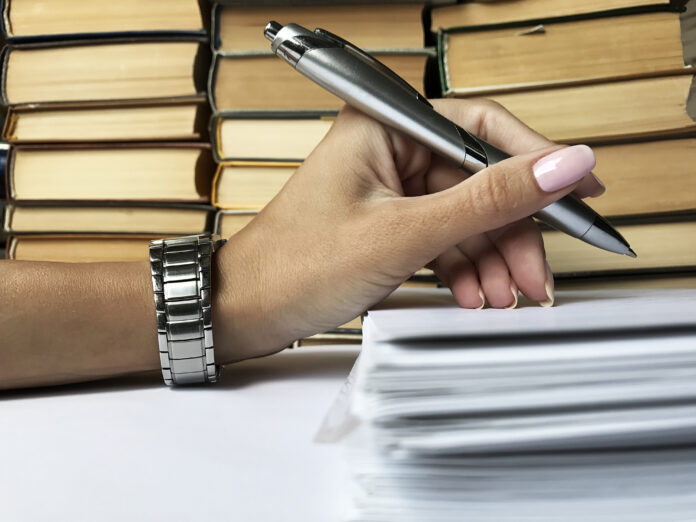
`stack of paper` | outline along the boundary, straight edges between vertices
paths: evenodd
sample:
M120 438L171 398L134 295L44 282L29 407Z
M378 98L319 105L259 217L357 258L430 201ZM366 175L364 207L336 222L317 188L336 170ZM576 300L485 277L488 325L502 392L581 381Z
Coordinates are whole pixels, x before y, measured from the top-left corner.
M354 521L546 520L696 520L696 291L614 291L558 293L556 308L528 306L515 310L464 310L452 305L378 310L369 313L364 324L363 351L355 370L350 409L361 425L352 435L350 457L356 491Z

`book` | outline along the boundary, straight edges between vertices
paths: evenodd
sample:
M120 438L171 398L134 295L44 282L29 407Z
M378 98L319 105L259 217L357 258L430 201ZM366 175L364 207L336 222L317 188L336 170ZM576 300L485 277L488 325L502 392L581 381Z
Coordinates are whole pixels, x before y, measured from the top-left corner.
M200 95L205 89L205 76L210 58L210 52L200 39L182 38L165 40L126 40L106 39L97 41L30 44L11 47L5 53L2 72L2 102L9 105L32 103L127 100L142 98L162 98ZM38 82L36 71L42 71Z
M269 44L263 34L263 28L271 19L281 24L294 23L312 29L319 27L338 35L361 48L374 50L385 49L415 49L422 48L424 44L421 18L423 7L417 4L393 5L367 4L358 9L349 5L320 5L302 6L290 5L271 7L226 7L218 4L213 8L212 39L214 49L229 53L251 53L268 52ZM385 30L385 20L389 20L389 28Z
M1 138L10 143L57 143L84 142L185 140L190 141L207 139L207 128L210 112L205 96L183 98L110 103L98 102L17 105L9 108Z
M343 101L298 73L286 63L272 54L262 55L227 56L216 54L213 59L209 84L209 97L215 111L235 110L247 110L252 111L269 110L273 111L286 110L337 110L343 105ZM419 91L423 91L426 60L434 55L432 50L421 49L402 53L375 53L375 57L393 70Z
M146 2L135 0L121 0L117 2L106 0L92 0L85 2L78 0L3 0L2 5L2 31L5 38L10 41L21 41L86 37L108 35L173 33L206 36L207 17L200 11L206 4L197 0L150 0Z
M213 229L215 233L220 235L224 238L228 238L240 231L258 214L257 210L247 211L249 210L220 210L216 212Z
M169 205L165 206L139 205L87 204L76 206L45 204L24 205L8 204L5 209L4 231L6 235L51 234L109 234L182 235L199 234L211 229L212 221L212 207L191 205Z
M661 272L677 269L696 269L696 243L693 239L696 235L696 220L692 214L682 215L667 214L663 216L645 216L623 221L614 218L611 223L628 241L639 257L634 259L601 250L555 230L546 230L542 232L548 262L554 274L569 275L577 275L600 273L617 275L632 271L637 272Z
M692 169L696 162L696 137L686 137L679 139L669 139L597 145L593 147L597 162L594 171L607 187L606 192L601 197L588 200L593 209L605 216L619 216L645 214L650 214L696 210L696 178Z
M471 32L442 32L438 39L438 51L444 93L458 95L485 94L535 88L609 81L642 77L692 73L692 66L684 63L679 15L674 12L655 12L575 21L564 20L546 23L535 30L531 28L508 28Z
M117 237L89 236L11 236L8 240L6 259L17 260L57 262L117 262L146 261L149 257L148 249L150 240L161 239L162 236L139 237L127 236Z
M214 154L217 161L248 160L303 161L326 134L333 123L336 115L336 111L312 112L295 111L275 112L267 111L257 112L240 111L219 113L211 119L210 132Z
M607 16L611 14L643 12L680 8L688 1L660 0L583 0L579 1L557 0L507 0L491 2L468 2L457 5L432 8L430 31L436 34L440 29L465 28L479 28L494 26L537 23L569 17Z
M696 86L691 75L672 76L630 80L520 92L490 95L489 98L500 103L530 127L554 141L569 143L593 143L632 138L682 135L696 130L696 107L690 100L696 99Z
M696 290L559 291L555 308L528 306L513 310L467 310L458 308L446 290L408 291L370 310L364 321L361 355L317 435L318 441L342 442L350 471L345 488L352 500L346 520L432 521L475 520L683 520L696 510L696 498L690 483L696 474L696 416L693 360L696 352Z
M213 181L212 196L212 204L216 207L224 209L260 209L268 203L279 192L290 177L300 165L299 163L286 162L226 162L219 164Z
M8 199L14 201L159 201L205 203L209 201L211 182L215 166L207 143L172 143L154 145L144 144L122 144L78 146L18 146L11 149L7 167Z

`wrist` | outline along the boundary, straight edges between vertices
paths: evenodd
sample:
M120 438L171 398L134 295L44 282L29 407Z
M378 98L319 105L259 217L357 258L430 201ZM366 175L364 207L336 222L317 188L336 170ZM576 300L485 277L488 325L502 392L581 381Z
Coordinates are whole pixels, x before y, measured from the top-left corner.
M295 341L289 329L284 327L283 314L275 301L266 297L262 275L253 254L242 246L237 234L226 243L213 257L212 297L213 333L217 363L224 364L278 352Z

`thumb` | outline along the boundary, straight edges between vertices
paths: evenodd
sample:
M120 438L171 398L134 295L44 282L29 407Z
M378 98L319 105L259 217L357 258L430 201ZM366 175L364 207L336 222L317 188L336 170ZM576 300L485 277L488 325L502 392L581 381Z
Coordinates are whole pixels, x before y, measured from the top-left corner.
M418 198L421 204L410 207L424 214L419 217L429 225L431 240L439 243L438 248L446 248L470 236L497 228L531 215L571 192L575 187L595 166L595 156L587 145L577 145L553 151L547 149L513 157L489 167L446 190Z

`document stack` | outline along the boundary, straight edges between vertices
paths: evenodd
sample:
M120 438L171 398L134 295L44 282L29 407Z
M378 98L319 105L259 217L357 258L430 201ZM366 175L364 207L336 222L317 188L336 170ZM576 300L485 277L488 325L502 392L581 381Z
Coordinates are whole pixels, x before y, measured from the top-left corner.
M359 423L347 440L354 495L353 521L505 521L695 520L696 509L696 290L630 290L558 292L556 308L524 306L516 310L464 310L452 305L445 291L427 290L430 305L370 311L364 323L363 351L351 377L349 418Z

